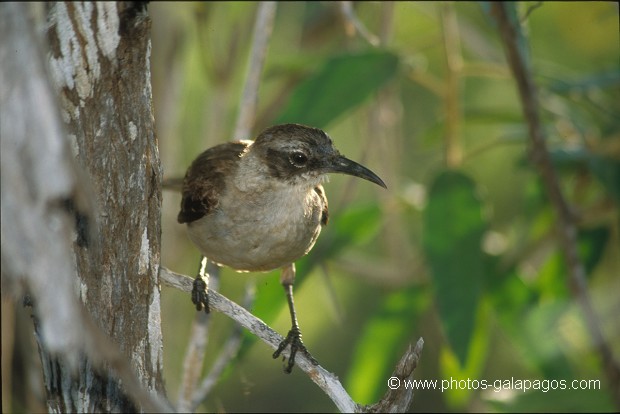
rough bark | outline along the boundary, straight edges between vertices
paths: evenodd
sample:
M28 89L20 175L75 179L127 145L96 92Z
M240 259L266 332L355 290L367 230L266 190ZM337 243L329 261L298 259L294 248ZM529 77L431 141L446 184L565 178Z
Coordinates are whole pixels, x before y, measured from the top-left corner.
M158 278L160 245L161 171L153 120L150 77L150 21L143 3L68 3L41 7L41 19L30 20L27 5L4 5L2 11L2 107L2 283L15 293L26 290L33 298L36 336L39 343L49 411L129 411L164 408L163 404L152 403L143 389L162 392L162 342Z

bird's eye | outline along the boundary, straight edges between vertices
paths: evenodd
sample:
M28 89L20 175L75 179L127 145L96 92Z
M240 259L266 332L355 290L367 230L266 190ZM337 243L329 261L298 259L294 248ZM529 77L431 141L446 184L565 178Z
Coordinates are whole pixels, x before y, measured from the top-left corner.
M304 153L300 152L295 152L290 155L290 161L293 165L297 167L301 167L305 166L308 160L308 158Z

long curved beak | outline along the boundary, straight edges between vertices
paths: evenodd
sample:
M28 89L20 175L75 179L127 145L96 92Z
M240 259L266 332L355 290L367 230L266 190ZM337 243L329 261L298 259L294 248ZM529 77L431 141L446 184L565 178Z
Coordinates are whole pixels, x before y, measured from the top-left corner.
M327 168L328 172L341 173L358 177L367 180L387 189L386 185L381 178L369 169L341 155L339 155L331 160Z

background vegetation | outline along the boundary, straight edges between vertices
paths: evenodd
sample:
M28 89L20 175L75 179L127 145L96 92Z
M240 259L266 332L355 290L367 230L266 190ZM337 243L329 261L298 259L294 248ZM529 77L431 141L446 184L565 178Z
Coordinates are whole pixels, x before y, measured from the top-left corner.
M618 391L606 376L601 356L571 287L557 236L557 215L528 156L527 127L494 20L485 3L356 2L352 10L369 32L355 30L337 2L279 2L259 90L258 115L252 137L266 126L283 122L301 122L325 129L345 155L368 166L386 181L389 191L345 176L334 176L326 186L331 219L312 252L297 265L296 302L305 343L322 365L339 376L356 402L373 403L385 392L389 375L408 344L423 336L426 344L415 379L509 380L513 379L600 379L601 390L563 391L419 390L413 404L414 411L616 411ZM576 214L580 254L587 272L589 294L607 345L620 359L620 233L620 81L618 5L612 2L523 2L516 8L525 28L533 75L539 91L547 142L565 198ZM251 136L232 136L245 77L257 3L237 2L175 4L151 2L153 95L162 163L166 177L181 176L194 157L207 147L233 139L247 139ZM334 411L331 401L298 370L288 377L265 345L244 336L244 344L201 409L212 411ZM187 296L163 287L164 370L169 397L175 401L194 310ZM219 292L241 303L247 281L256 282L257 294L252 311L284 335L290 326L277 273L244 275L223 269ZM180 195L166 191L163 214L162 265L184 274L195 275L200 255L176 220ZM234 325L217 313L212 320L205 371L209 370Z

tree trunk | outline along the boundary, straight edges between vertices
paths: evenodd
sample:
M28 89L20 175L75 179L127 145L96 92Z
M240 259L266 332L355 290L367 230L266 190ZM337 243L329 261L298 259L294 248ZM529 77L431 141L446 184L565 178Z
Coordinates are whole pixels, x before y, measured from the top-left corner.
M2 74L2 85L10 89L2 95L2 188L2 248L3 292L6 284L14 293L24 286L33 299L36 331L42 363L49 411L106 411L127 412L145 409L136 395L128 390L130 381L118 373L125 368L102 345L109 338L120 350L143 386L152 391L163 392L162 367L162 342L158 277L160 252L161 169L154 127L150 79L150 21L144 3L67 3L44 6L9 5L2 8L3 41L7 42L1 59L15 59ZM47 31L48 62L41 59L37 37L44 34L45 27ZM34 33L27 14L38 8L41 13L39 19L34 16ZM104 334L105 339L97 338L95 324ZM74 250L67 255L62 248L65 244ZM77 292L84 306L74 301ZM50 131L47 121L59 128ZM5 148L12 151L5 162ZM90 316L76 316L86 309ZM13 126L5 135L5 128L9 123ZM40 90L48 94L41 99ZM50 144L50 136L58 139Z

